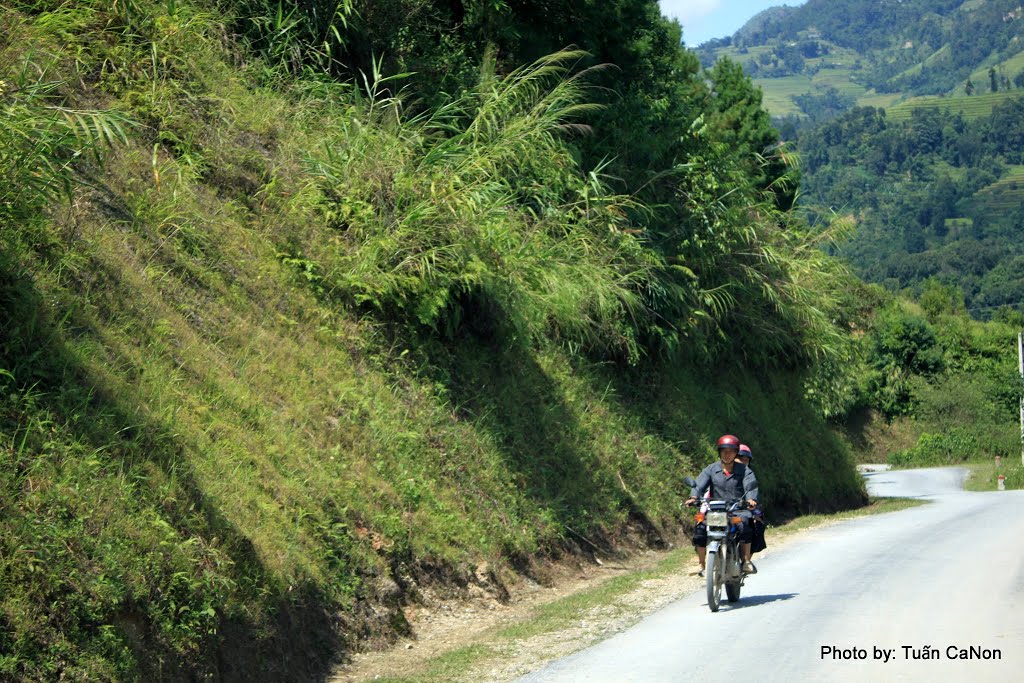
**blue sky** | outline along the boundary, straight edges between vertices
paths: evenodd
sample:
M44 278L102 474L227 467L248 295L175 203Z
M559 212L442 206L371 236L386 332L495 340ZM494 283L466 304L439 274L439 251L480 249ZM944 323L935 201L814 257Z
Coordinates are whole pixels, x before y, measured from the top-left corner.
M803 4L806 0L659 0L663 14L679 20L683 27L683 37L687 46L694 47L710 39L731 35L753 16L762 10L774 6L784 5L797 6Z

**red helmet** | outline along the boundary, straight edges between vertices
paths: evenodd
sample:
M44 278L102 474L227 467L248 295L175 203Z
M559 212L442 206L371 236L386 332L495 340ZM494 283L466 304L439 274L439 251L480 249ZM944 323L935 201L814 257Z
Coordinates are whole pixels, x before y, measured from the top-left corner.
M738 451L739 456L743 457L747 457L752 459L752 452L749 446L745 444L740 444Z
M724 448L727 448L739 451L740 442L738 438L732 435L728 434L719 438L716 445L716 449L720 451Z

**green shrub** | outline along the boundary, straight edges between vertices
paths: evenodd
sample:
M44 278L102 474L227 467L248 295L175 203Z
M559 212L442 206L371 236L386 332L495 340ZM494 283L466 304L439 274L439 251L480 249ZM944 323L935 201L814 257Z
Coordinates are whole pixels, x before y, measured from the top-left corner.
M878 367L899 367L916 374L931 374L942 368L942 356L935 332L926 320L915 315L904 312L898 308L890 308L879 316L874 329L874 354L871 362Z
M996 454L1006 458L1013 453L1015 448L1019 449L1019 432L1006 425L980 426L954 426L941 433L932 433L926 432L920 436L917 443L911 448L891 454L889 458L890 463L897 466L933 466L954 464L974 460L991 460Z
M894 305L885 309L878 315L869 339L869 348L864 383L864 392L869 396L872 405L888 417L913 414L920 400L915 392L916 381L919 376L929 376L940 370L943 364L943 354L934 331L927 321Z
M103 147L125 138L126 118L116 112L74 109L65 105L59 91L59 82L45 80L53 63L35 63L30 59L13 64L6 62L4 50L0 49L0 101L0 175L5 179L0 188L0 226L19 220L27 220L47 207L59 197L68 198L76 179L76 164L82 156L97 156Z

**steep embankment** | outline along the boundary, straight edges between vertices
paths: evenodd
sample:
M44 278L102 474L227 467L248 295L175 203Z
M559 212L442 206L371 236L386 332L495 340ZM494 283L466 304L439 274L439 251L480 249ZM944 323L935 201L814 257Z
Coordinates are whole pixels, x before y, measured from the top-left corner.
M684 529L681 479L711 457L707 442L722 431L735 431L756 445L766 500L819 509L857 505L863 494L845 451L804 398L801 376L645 362L632 369L587 358L571 344L521 335L517 324L461 325L448 336L394 325L338 297L332 275L350 247L345 229L367 205L324 196L317 184L328 166L364 181L384 204L403 188L373 175L374 165L314 164L327 139L347 153L390 124L347 86L314 79L294 82L232 47L214 16L175 5L127 17L85 4L29 15L3 9L2 63L21 65L0 74L7 134L3 170L22 173L2 196L0 259L0 675L21 679L199 677L286 679L314 676L365 639L386 638L407 629L402 610L426 584L457 592L473 582L499 594L505 571L529 571L541 558L621 542L632 533L653 544ZM362 157L386 166L385 152L407 149L378 137ZM105 151L95 159L74 153L88 147Z

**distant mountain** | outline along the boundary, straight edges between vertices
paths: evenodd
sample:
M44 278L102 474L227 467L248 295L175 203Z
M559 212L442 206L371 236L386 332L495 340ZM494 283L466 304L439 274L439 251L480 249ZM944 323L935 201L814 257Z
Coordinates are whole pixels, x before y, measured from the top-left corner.
M775 7L760 13L731 37L707 42L697 50L706 65L725 55L741 63L765 92L765 104L774 116L813 115L824 96L832 109L849 107L855 104L889 107L913 96L963 94L967 91L990 90L993 77L999 90L1024 84L1024 8L1021 0L811 0L799 7Z
M760 36L769 36L777 34L776 27L781 28L795 14L799 12L799 8L787 6L778 6L763 10L753 17L733 36L733 40L740 44L749 42L758 43Z
M703 44L697 52L707 66L725 55L738 62L763 90L765 106L802 157L801 205L812 221L840 214L854 216L858 229L841 251L862 278L894 288L920 291L933 278L961 289L968 309L977 317L990 317L1004 305L1024 310L1024 0L811 0L799 7L774 7L758 14L732 36Z
M917 33L918 26L929 16L947 17L964 5L982 5L984 1L966 2L962 0L810 0L798 7L779 7L766 10L755 17L736 34L748 45L762 44L770 40L798 40L806 37L806 33L817 33L824 39L845 47L861 50L883 48L903 38L912 39Z

